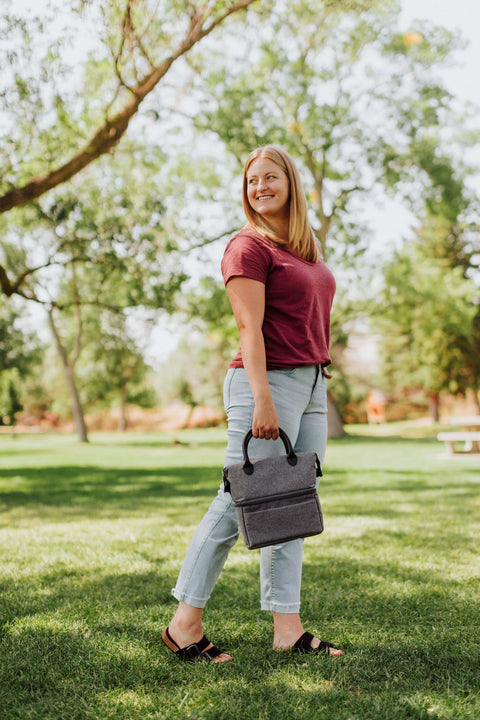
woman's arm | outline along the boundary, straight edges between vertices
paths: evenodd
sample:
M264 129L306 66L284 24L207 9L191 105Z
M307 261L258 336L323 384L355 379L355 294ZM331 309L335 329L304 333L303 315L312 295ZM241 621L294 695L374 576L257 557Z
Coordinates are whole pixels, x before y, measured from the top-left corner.
M267 377L265 345L262 329L265 307L265 285L258 281L244 277L232 277L227 284L227 291L240 335L242 359L255 403L252 425L253 436L264 439L277 439L279 434L278 416L273 401Z

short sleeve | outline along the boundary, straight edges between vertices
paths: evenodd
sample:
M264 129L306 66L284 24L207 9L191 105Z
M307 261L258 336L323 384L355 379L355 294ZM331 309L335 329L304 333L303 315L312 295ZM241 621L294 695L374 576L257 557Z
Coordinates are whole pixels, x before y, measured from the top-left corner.
M272 261L271 254L266 246L263 238L254 236L242 230L230 241L225 251L221 264L222 273L225 286L231 278L236 276L245 277L259 281L266 284Z

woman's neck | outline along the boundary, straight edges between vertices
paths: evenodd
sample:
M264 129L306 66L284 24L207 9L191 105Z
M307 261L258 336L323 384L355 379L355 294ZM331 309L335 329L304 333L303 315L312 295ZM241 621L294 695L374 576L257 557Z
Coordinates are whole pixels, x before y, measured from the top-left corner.
M287 244L288 244L289 240L289 219L275 217L273 218L264 218L276 236Z

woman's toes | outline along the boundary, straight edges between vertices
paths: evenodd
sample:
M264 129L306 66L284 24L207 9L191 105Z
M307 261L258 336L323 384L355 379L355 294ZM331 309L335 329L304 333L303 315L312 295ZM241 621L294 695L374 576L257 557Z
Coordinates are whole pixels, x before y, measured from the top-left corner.
M339 656L343 655L343 651L340 650L335 648L329 648L329 654L332 656Z
M227 662L232 660L233 658L229 655L226 653L221 653L220 655L214 658L214 662L217 663Z

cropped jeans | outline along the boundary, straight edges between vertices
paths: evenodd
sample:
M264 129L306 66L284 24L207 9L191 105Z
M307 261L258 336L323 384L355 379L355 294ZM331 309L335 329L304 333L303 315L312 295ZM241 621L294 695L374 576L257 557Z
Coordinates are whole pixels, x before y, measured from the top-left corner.
M315 452L323 464L327 438L327 381L320 366L312 365L287 369L268 371L268 379L281 427L288 435L296 452ZM239 531L235 508L230 494L224 492L223 483L196 530L186 555L175 588L171 591L175 598L197 608L205 607L230 551L237 540ZM284 613L298 613L300 606L300 592L302 568L303 538L260 549L260 597L262 610ZM242 445L243 437L252 424L254 401L244 368L230 368L227 372L224 384L224 401L228 424L228 440L224 465L228 466L243 460ZM249 444L249 455L251 459L274 456L285 453L283 441L252 439Z

